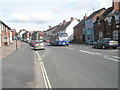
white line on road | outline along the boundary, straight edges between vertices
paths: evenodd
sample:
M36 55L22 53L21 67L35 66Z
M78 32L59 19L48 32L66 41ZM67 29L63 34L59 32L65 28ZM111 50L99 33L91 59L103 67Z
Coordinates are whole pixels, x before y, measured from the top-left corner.
M76 50L75 49L68 47L65 48L72 50Z
M110 56L104 55L104 58L108 59L112 61L120 62L119 60L111 58L108 57Z
M96 55L94 53L82 50L78 50L81 52L87 53L92 55Z
M120 59L120 57L116 56L112 56L115 58Z
M36 50L36 53L38 57L42 71L42 73L44 81L46 88L52 90L52 88L49 80L48 77L44 64L42 61L42 60L38 52Z

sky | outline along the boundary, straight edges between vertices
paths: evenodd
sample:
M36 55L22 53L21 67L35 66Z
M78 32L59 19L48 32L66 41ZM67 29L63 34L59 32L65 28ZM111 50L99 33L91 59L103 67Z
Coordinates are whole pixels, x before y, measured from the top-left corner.
M50 25L51 27L55 26L62 22L63 22L63 20L69 21L71 16L72 17L73 17L81 20L85 14L88 16L94 11L98 10L104 7L104 8L108 9L107 8L112 6L112 0L0 0L0 20L1 20L7 25L11 28L13 29L13 28L17 30L18 31L21 29L25 29L30 31L39 30L44 31L48 29Z

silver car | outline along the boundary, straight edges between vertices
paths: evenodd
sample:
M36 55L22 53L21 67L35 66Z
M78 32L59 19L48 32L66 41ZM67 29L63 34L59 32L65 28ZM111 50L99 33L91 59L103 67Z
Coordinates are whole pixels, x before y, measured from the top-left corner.
M110 47L114 47L112 48L115 49L119 46L118 41L113 40L109 38L100 38L100 40L99 38L97 42L93 42L92 45L93 48L100 48L105 49Z
M45 50L45 45L43 41L39 41L35 42L33 46L34 50L40 49Z

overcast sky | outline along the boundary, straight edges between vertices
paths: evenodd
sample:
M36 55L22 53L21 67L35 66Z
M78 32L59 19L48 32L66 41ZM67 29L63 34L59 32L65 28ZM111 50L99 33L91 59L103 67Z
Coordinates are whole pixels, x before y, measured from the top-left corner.
M112 6L112 0L0 0L0 19L11 28L15 28L18 32L20 29L24 29L32 31L33 30L47 30L50 25L53 26L57 25L64 20L69 21L71 16L72 17L79 19L82 19L85 14L87 14L88 17L93 11L95 11L104 7L107 8Z

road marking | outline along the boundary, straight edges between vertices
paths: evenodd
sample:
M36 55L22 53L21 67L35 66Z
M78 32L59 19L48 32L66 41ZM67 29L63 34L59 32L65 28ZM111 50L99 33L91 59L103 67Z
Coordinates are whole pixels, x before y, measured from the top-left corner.
M72 50L76 50L75 49L68 47L65 48Z
M110 51L106 51L112 53L113 52L117 52L119 50L108 50Z
M108 59L112 61L120 62L119 60L111 58L108 57L110 56L104 55L104 58Z
M120 57L116 56L112 56L115 58L120 59Z
M78 50L80 51L88 54L95 55L94 53L82 50Z
M48 77L44 64L41 58L39 53L37 52L39 51L35 51L36 55L37 54L39 61L42 71L43 78L44 80L45 86L47 89L48 90L52 90L52 88L49 80Z

